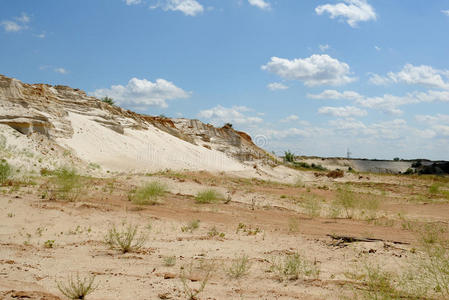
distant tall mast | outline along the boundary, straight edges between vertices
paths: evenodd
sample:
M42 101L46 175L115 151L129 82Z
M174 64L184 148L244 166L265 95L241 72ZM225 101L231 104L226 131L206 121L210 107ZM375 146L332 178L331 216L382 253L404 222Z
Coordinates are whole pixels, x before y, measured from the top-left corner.
M351 158L351 154L353 153L351 153L349 148L347 148L347 158L350 159Z

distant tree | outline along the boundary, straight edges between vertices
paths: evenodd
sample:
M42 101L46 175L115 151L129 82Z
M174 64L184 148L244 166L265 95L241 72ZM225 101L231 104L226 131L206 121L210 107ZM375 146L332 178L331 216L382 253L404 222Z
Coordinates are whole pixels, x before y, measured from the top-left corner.
M293 153L289 150L287 151L285 151L285 155L284 157L285 161L290 162L292 162L292 164L295 160L295 154Z
M160 114L159 117L162 118L167 118L167 116L163 114Z
M401 160L400 159L399 157L396 157L392 160L397 161Z
M234 125L230 123L226 123L224 126L224 127L228 127L232 128L233 126Z
M114 105L114 100L111 98L107 96L103 98L102 97L101 101L110 105Z

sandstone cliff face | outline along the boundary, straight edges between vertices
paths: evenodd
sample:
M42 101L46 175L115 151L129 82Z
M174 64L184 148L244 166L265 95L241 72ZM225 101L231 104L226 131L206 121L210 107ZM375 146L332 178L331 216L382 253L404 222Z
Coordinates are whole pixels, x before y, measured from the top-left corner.
M0 124L8 125L24 135L37 134L44 135L52 140L69 139L75 135L74 127L71 121L70 114L82 115L87 119L108 129L122 135L126 134L126 130L151 130L156 128L175 137L194 145L214 151L219 151L241 161L251 160L265 156L266 152L255 145L247 134L236 131L229 126L217 128L209 124L204 124L198 120L162 118L138 114L121 108L104 103L97 99L89 96L83 91L65 86L53 86L45 84L26 84L14 79L0 75ZM79 127L77 131L83 131Z

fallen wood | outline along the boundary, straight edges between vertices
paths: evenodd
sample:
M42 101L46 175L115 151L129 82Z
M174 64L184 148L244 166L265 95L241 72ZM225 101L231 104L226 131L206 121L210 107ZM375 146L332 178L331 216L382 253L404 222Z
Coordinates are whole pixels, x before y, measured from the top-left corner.
M387 240L375 238L360 238L349 236L336 235L332 234L328 234L326 235L332 238L332 239L340 241L341 243L345 243L364 242L387 242L395 244L408 245L410 244L406 242L396 241Z

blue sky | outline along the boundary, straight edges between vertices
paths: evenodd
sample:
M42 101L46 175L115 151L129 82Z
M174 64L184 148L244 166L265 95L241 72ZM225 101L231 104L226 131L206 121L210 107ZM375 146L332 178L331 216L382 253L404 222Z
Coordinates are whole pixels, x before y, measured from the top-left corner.
M449 13L449 0L313 0L94 0L60 1L0 0L0 73L30 83L62 84L82 89L97 97L110 96L121 106L147 114L194 118L220 126L229 121L236 129L249 132L259 145L279 153L288 149L298 154L325 156L344 156L348 147L355 157L380 158L412 158L449 159Z

